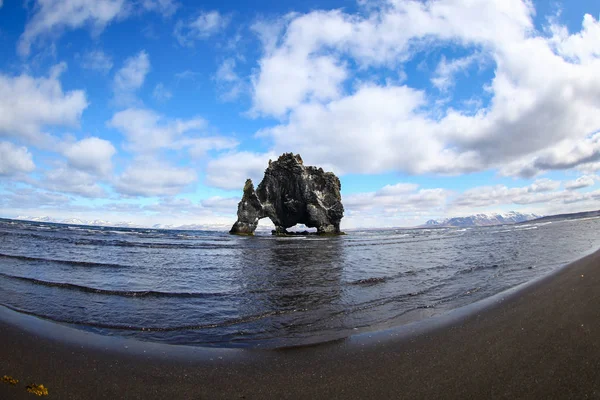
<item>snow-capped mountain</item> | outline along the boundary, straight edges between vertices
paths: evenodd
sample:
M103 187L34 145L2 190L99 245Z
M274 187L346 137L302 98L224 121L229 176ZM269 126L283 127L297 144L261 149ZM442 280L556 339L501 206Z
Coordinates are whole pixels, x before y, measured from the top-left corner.
M99 220L84 220L77 218L59 219L46 216L42 217L18 216L15 220L21 220L37 222L56 223L62 224L106 227L129 228L142 228L182 230L220 230L229 229L229 225L217 224L191 224L176 226L177 225L156 224L149 226L142 225L131 222L118 222L114 223L109 221Z
M19 220L23 220L37 222L58 223L59 221L53 218L46 216L38 217L22 216L18 216L14 219Z
M121 222L113 223L108 221L100 220L83 220L78 218L58 219L46 216L40 217L22 216L18 216L14 219L28 221L39 222L56 223L74 225L97 226L111 227L134 228L138 228L143 226L130 222Z
M442 226L457 227L484 226L511 224L533 220L542 217L538 215L530 213L521 213L513 211L501 214L479 214L463 217L448 218L440 220L431 220L427 221L426 226L435 226L444 227Z

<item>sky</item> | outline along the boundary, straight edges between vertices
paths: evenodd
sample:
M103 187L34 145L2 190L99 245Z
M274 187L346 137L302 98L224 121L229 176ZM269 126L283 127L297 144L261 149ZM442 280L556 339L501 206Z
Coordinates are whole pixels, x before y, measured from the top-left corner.
M71 0L0 0L0 217L36 216L153 224L231 226L246 177L258 184L269 160L285 152L300 153L305 163L333 171L340 177L345 214L341 228L415 226L431 219L515 210L546 215L600 209L600 3L596 0L322 0L295 1Z

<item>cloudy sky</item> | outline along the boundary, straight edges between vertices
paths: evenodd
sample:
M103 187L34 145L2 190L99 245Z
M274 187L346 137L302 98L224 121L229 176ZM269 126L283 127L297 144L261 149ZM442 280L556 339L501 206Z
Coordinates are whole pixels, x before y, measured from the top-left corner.
M300 153L307 164L322 166L340 175L346 214L341 227L413 226L434 218L513 210L543 214L600 209L600 3L596 0L320 0L286 1L80 0L0 0L0 216L12 218L19 215L127 221L143 224L232 224L245 178L251 177L258 183L269 159L286 152Z

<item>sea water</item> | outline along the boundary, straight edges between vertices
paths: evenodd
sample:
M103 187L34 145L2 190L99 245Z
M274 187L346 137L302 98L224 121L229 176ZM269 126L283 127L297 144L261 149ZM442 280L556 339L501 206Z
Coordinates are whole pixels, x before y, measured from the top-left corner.
M417 321L472 303L546 274L597 249L600 245L600 218L592 219L473 228L405 229L351 231L344 237L276 237L265 234L249 237L232 236L224 232L110 228L0 220L0 304L13 310L98 333L173 344L226 347L271 348L306 344L343 338L355 333L381 329Z

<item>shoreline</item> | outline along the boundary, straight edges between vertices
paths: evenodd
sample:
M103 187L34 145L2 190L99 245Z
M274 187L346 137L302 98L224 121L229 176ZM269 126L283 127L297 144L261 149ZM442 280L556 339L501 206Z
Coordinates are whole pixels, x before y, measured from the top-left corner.
M168 345L99 335L25 315L0 307L0 333L3 343L0 353L0 375L11 375L25 384L42 382L56 398L207 398L350 398L381 397L423 398L450 397L482 398L491 397L600 397L600 377L596 372L600 366L600 250L545 276L465 307L418 322L380 331L363 333L333 342L272 350L255 350ZM29 398L23 387L0 383L0 398Z

